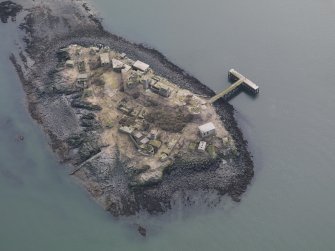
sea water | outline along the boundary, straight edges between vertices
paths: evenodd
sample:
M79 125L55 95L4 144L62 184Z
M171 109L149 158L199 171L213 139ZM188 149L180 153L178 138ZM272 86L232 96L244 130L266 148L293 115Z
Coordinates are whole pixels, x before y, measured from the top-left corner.
M114 219L91 200L67 173L48 146L48 141L38 125L31 119L26 107L25 96L18 78L8 59L10 51L14 49L13 40L17 39L15 24L1 25L0 75L0 250L8 251L33 250L95 250L99 251L116 250L268 250L335 250L333 239L335 228L335 133L335 1L297 0L254 0L250 1L234 0L171 0L167 1L147 0L138 1L130 0L91 0L91 4L99 13L107 30L133 41L146 44L159 50L169 59L216 91L228 87L227 73L230 68L234 68L260 86L260 95L255 99L243 93L231 101L236 110L236 117L254 157L255 177L239 204L226 199L224 209L210 210L175 210L162 217L145 217L144 223L150 226L146 240L139 236L128 221ZM23 141L17 140L20 135L25 136Z

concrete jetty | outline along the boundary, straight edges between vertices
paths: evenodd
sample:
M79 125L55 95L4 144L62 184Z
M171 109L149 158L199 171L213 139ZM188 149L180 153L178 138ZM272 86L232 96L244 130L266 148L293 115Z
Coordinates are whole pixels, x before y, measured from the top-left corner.
M253 95L257 95L259 92L259 86L258 86L254 83L232 68L228 73L228 78L230 82L234 83L226 89L220 92L209 100L209 103L213 103L218 100L218 99L223 98L227 100L234 94L239 91L243 89Z

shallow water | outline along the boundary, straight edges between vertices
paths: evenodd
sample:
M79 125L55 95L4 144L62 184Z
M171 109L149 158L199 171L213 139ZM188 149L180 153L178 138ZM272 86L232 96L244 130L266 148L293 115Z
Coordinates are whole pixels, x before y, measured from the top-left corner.
M256 100L242 93L231 101L237 111L237 118L254 157L255 167L255 176L251 185L239 204L225 201L225 208L212 211L196 210L189 212L177 210L164 217L141 219L151 226L150 237L143 241L128 223L113 219L86 196L57 161L39 127L30 117L25 107L24 94L13 68L8 61L8 53L13 49L12 42L17 37L12 24L0 26L1 41L0 97L0 250L216 250L334 250L333 235L335 228L334 208L335 170L335 138L334 134L335 122L334 110L335 106L335 52L335 1L300 0L292 1L255 0L251 1L187 0L156 1L152 0L132 1L91 0L104 19L104 25L111 31L137 42L145 43L161 51L171 60L217 91L229 85L226 72L233 67L261 86L261 94ZM17 142L18 135L24 135L24 142Z

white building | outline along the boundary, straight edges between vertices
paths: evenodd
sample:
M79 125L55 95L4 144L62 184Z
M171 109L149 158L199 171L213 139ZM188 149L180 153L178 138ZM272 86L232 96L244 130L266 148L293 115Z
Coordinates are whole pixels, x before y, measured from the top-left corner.
M76 63L72 60L67 60L66 63L66 67L73 68L75 64Z
M213 123L212 122L208 122L210 123L207 123L198 127L200 132L201 137L203 137L203 138L208 136L215 135L216 131L216 129Z
M110 63L109 53L108 52L100 54L100 58L101 64L102 66L109 65Z
M205 151L206 150L206 146L208 144L204 141L200 141L198 148L199 151Z
M147 64L138 60L133 64L133 67L134 69L139 70L145 72L149 69L150 66Z

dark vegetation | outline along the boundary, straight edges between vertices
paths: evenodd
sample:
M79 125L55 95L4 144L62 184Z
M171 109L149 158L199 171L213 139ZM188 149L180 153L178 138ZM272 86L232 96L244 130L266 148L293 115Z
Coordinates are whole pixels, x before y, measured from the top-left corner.
M104 86L105 85L105 81L103 79L99 78L96 78L92 80L92 84L98 86Z
M5 1L0 3L0 16L1 22L6 23L7 23L9 18L11 18L13 22L14 21L17 14L22 10L22 6L19 5L10 1Z
M146 116L147 121L150 123L154 124L163 130L169 132L175 132L173 133L181 132L185 126L193 120L193 115L189 113L186 109L182 108L178 108L177 111L175 108L169 107L165 107L162 109L156 110Z

